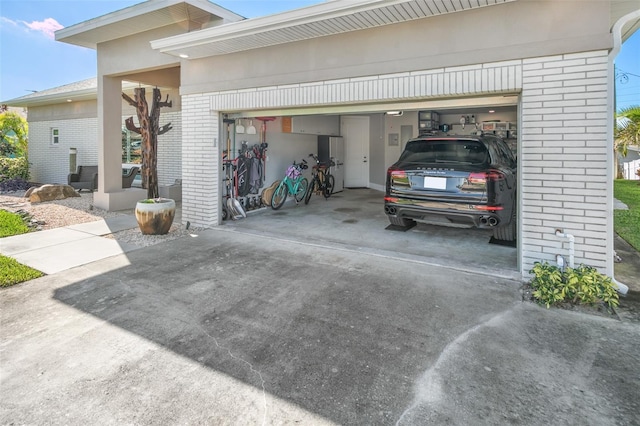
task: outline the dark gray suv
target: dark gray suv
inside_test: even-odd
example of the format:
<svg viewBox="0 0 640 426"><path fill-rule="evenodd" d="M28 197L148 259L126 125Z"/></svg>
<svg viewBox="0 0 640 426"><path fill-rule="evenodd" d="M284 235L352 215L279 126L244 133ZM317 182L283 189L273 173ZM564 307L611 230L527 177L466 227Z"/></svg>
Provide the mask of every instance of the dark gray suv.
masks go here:
<svg viewBox="0 0 640 426"><path fill-rule="evenodd" d="M455 224L494 229L494 239L512 241L516 239L517 162L508 145L501 139L492 135L477 136L425 136L408 141L405 149L397 162L388 169L386 182L385 211L392 225L409 226L416 220L447 224Z"/></svg>

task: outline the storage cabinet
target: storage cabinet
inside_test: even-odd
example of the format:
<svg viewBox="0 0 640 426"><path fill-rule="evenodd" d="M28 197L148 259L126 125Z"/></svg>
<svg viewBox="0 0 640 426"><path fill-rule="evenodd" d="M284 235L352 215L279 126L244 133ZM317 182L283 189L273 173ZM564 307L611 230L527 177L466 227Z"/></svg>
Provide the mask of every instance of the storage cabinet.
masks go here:
<svg viewBox="0 0 640 426"><path fill-rule="evenodd" d="M285 117L283 120L283 124L282 133L291 133L319 135L338 136L340 132L339 127L340 121L340 116L330 116L319 115L315 116L303 116Z"/></svg>
<svg viewBox="0 0 640 426"><path fill-rule="evenodd" d="M503 131L516 130L516 124L509 122L482 122L482 130L491 132L492 131L497 131L501 130Z"/></svg>
<svg viewBox="0 0 640 426"><path fill-rule="evenodd" d="M491 133L504 139L507 138L513 138L517 137L517 128L516 123L508 122L492 122L482 122L482 131L487 133Z"/></svg>
<svg viewBox="0 0 640 426"><path fill-rule="evenodd" d="M434 111L418 111L418 125L419 133L422 134L429 133L433 131L438 130L439 126L439 114Z"/></svg>

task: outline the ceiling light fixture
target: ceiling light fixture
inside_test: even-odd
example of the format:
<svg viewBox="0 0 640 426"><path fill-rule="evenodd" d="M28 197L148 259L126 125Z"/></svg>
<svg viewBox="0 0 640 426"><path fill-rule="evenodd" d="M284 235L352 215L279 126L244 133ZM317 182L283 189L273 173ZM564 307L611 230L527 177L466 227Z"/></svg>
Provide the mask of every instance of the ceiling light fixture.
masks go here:
<svg viewBox="0 0 640 426"><path fill-rule="evenodd" d="M189 55L185 54L179 54L179 57L184 59L188 59L189 57Z"/></svg>
<svg viewBox="0 0 640 426"><path fill-rule="evenodd" d="M495 110L489 110L489 113L495 113Z"/></svg>
<svg viewBox="0 0 640 426"><path fill-rule="evenodd" d="M385 115L396 116L401 116L403 115L403 111L389 111L385 113L387 114Z"/></svg>

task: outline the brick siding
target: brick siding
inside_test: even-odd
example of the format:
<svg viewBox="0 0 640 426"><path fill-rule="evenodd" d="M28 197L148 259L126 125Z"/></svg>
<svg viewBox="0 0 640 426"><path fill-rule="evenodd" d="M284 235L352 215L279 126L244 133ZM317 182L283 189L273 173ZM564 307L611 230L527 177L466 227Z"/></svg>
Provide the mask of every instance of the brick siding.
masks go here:
<svg viewBox="0 0 640 426"><path fill-rule="evenodd" d="M31 180L40 183L66 183L69 170L69 148L77 148L77 165L98 165L97 117L86 118L35 122L29 123L29 160L31 164ZM159 136L158 145L158 176L160 185L170 185L182 177L181 166L182 150L181 145L182 115L179 111L161 114L161 126L171 121L173 129L163 135ZM59 128L59 144L55 146L50 145L51 128Z"/></svg>
<svg viewBox="0 0 640 426"><path fill-rule="evenodd" d="M210 110L210 96L200 95L190 95L182 97L182 152L182 179L182 219L185 224L188 220L194 226L210 227L218 225L220 221L219 177L221 173L220 168L219 130L218 113Z"/></svg>
<svg viewBox="0 0 640 426"><path fill-rule="evenodd" d="M519 165L521 169L521 184L522 262L525 275L535 261L545 260L553 262L556 254L568 256L568 242L555 236L555 230L560 229L575 236L575 262L591 265L603 270L607 268L608 256L607 249L609 212L608 207L610 185L608 181L607 102L607 51L601 51L523 60L520 138L521 142Z"/></svg>

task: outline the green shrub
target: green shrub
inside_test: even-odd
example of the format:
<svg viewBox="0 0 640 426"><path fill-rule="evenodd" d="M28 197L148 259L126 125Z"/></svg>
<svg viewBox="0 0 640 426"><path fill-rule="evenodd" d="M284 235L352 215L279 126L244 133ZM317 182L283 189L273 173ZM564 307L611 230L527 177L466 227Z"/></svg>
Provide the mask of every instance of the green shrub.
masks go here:
<svg viewBox="0 0 640 426"><path fill-rule="evenodd" d="M25 220L21 215L15 213L11 213L5 210L0 210L0 238L10 236L22 234L26 233L30 231L29 227L26 225Z"/></svg>
<svg viewBox="0 0 640 426"><path fill-rule="evenodd" d="M640 251L640 182L632 180L614 180L614 197L621 201L628 206L628 210L614 210L614 229L617 234L637 250Z"/></svg>
<svg viewBox="0 0 640 426"><path fill-rule="evenodd" d="M0 287L8 287L23 282L43 276L44 274L36 270L22 264L11 258L0 255Z"/></svg>
<svg viewBox="0 0 640 426"><path fill-rule="evenodd" d="M15 158L6 158L2 157L4 158L0 158L0 182L11 179L17 178L21 178L28 181L30 178L29 168L29 164L27 158L23 157Z"/></svg>
<svg viewBox="0 0 640 426"><path fill-rule="evenodd" d="M531 272L534 276L530 283L534 290L532 294L539 304L544 304L547 308L551 306L566 302L593 305L603 301L610 309L619 305L619 296L616 290L616 286L610 278L602 274L592 267L584 265L573 268L568 267L563 271L557 266L546 263L536 262Z"/></svg>

